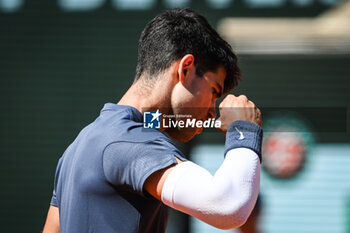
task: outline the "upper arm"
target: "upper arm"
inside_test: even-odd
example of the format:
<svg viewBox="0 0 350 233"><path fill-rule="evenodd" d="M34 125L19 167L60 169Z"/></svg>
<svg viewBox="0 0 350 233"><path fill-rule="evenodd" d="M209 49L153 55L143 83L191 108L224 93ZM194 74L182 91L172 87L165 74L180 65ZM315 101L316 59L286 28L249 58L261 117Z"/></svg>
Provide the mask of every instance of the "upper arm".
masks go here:
<svg viewBox="0 0 350 233"><path fill-rule="evenodd" d="M159 170L155 172L147 178L144 184L144 189L150 194L154 197L159 200L161 200L161 195L164 184L165 181L171 172L178 164L182 163L182 161L176 157L175 157L178 163L163 169Z"/></svg>
<svg viewBox="0 0 350 233"><path fill-rule="evenodd" d="M43 233L59 233L60 228L59 221L59 211L58 207L50 205L49 211L48 212L47 217L43 231Z"/></svg>
<svg viewBox="0 0 350 233"><path fill-rule="evenodd" d="M103 168L104 174L108 182L115 186L128 186L138 193L142 193L146 191L156 197L158 183L160 184L165 179L160 179L170 173L166 170L175 166L180 161L175 158L179 158L182 160L186 160L182 155L182 153L173 145L164 139L160 138L159 139L142 142L115 142L106 147L103 156ZM154 188L145 188L151 186Z"/></svg>

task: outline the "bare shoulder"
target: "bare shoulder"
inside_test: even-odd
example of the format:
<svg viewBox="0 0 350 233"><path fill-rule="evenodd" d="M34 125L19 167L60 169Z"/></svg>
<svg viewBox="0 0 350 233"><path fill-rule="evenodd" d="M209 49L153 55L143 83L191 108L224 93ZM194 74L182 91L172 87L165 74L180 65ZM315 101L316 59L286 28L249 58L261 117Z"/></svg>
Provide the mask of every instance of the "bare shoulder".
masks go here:
<svg viewBox="0 0 350 233"><path fill-rule="evenodd" d="M57 207L50 205L49 211L48 212L47 217L44 228L43 233L59 233L60 226L59 223L59 211L58 207Z"/></svg>

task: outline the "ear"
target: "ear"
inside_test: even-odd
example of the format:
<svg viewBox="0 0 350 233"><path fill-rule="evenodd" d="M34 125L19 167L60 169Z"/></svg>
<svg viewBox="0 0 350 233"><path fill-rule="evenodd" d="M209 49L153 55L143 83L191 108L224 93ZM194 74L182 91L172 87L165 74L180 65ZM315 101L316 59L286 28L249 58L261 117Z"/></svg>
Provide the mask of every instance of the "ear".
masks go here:
<svg viewBox="0 0 350 233"><path fill-rule="evenodd" d="M179 81L183 84L185 83L185 79L188 77L189 73L189 69L194 67L194 56L191 54L187 54L181 58L179 63L178 72Z"/></svg>

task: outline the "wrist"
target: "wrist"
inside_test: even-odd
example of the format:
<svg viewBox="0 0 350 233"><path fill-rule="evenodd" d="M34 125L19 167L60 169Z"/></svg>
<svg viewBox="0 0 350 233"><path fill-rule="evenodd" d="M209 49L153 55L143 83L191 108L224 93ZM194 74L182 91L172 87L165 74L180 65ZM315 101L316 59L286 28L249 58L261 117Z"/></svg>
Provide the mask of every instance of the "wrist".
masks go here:
<svg viewBox="0 0 350 233"><path fill-rule="evenodd" d="M237 148L247 148L252 150L259 156L260 162L262 161L261 152L263 133L262 128L258 124L248 121L239 120L232 123L231 124L228 129L226 135L225 150L224 154L226 157L226 154L229 150Z"/></svg>

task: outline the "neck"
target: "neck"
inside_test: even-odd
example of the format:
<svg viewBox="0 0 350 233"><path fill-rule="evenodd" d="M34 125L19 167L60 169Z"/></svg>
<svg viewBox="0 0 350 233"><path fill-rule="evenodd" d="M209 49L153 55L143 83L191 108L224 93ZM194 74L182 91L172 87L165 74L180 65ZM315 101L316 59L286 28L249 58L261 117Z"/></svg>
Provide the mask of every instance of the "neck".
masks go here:
<svg viewBox="0 0 350 233"><path fill-rule="evenodd" d="M117 104L131 106L137 109L141 114L145 111L160 109L162 113L167 113L170 106L170 99L172 87L171 88L171 83L166 81L166 79L161 79L151 84L147 82L140 76L140 79L132 85L129 89L120 100Z"/></svg>

